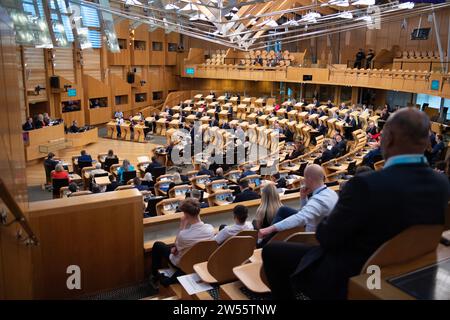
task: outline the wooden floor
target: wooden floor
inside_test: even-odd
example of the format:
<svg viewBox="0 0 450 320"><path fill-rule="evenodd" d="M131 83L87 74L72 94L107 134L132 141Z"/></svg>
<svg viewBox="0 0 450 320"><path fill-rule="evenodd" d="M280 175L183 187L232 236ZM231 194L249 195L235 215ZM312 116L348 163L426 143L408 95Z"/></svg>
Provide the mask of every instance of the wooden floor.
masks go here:
<svg viewBox="0 0 450 320"><path fill-rule="evenodd" d="M136 165L138 156L151 156L151 150L155 148L158 145L151 143L141 143L103 138L99 138L98 142L87 146L83 148L72 148L59 151L58 157L65 160L69 163L71 163L71 156L80 154L80 150L85 149L96 161L98 153L104 153L111 149L118 155L120 160L126 159L130 160L131 164ZM45 173L43 165L43 160L40 161L35 161L27 164L26 170L27 176L27 186L35 186L45 184Z"/></svg>

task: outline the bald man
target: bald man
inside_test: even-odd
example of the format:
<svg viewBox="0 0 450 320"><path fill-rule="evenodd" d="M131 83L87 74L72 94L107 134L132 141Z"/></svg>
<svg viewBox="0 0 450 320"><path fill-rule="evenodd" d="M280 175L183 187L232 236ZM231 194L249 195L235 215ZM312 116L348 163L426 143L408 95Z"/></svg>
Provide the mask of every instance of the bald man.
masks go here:
<svg viewBox="0 0 450 320"><path fill-rule="evenodd" d="M304 173L304 187L300 191L300 209L298 210L289 207L283 206L279 209L272 223L272 225L259 231L259 237L262 238L274 232L278 232L296 227L300 227L304 226L306 231L310 232L314 232L320 221L332 211L338 199L337 193L330 189L324 184L325 178L325 174L323 168L316 164L307 166Z"/></svg>
<svg viewBox="0 0 450 320"><path fill-rule="evenodd" d="M345 299L347 295L347 286L350 277L360 274L364 264L375 251L387 241L411 226L427 224L443 225L445 213L450 196L450 188L448 180L444 175L434 172L429 166L423 154L428 144L428 133L430 122L426 114L416 109L404 108L393 114L385 124L381 142L382 153L386 162L383 170L359 175L349 180L339 194L339 199L333 211L319 223L315 232L319 246L311 246L295 243L271 243L264 247L262 254L264 268L273 296L279 299L290 299L300 292L312 299Z"/></svg>

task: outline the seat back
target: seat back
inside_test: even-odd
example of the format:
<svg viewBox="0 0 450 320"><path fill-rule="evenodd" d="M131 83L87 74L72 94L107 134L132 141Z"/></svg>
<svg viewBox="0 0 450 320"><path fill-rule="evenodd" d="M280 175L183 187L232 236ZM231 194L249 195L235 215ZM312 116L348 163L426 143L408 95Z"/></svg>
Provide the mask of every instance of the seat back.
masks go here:
<svg viewBox="0 0 450 320"><path fill-rule="evenodd" d="M52 179L53 195L57 197L61 196L60 195L60 189L61 187L65 187L69 185L69 180L67 179Z"/></svg>
<svg viewBox="0 0 450 320"><path fill-rule="evenodd" d="M152 173L153 181L157 181L157 180L160 176L165 174L166 172L166 167L155 167L150 170L151 175Z"/></svg>
<svg viewBox="0 0 450 320"><path fill-rule="evenodd" d="M348 175L354 175L356 170L356 160L355 160L348 163L347 172Z"/></svg>
<svg viewBox="0 0 450 320"><path fill-rule="evenodd" d="M218 248L213 252L207 261L208 261L207 265L208 271L217 281L219 283L229 282L237 278L236 277L233 272L233 268L240 265L248 259L252 255L256 245L255 240L252 236L235 236L228 239Z"/></svg>
<svg viewBox="0 0 450 320"><path fill-rule="evenodd" d="M296 227L289 229L278 232L267 242L270 243L274 241L284 241L290 236L293 234L304 231L304 227Z"/></svg>
<svg viewBox="0 0 450 320"><path fill-rule="evenodd" d="M215 240L207 240L198 242L185 252L185 253L181 258L178 264L178 268L182 270L186 274L190 274L194 272L193 268L194 264L200 263L208 260L211 254L217 249L218 245Z"/></svg>
<svg viewBox="0 0 450 320"><path fill-rule="evenodd" d="M363 267L361 273L365 273L369 265L376 265L381 268L386 266L398 264L413 260L431 252L435 251L439 243L444 227L443 225L416 225L408 228L386 242L377 249L367 261Z"/></svg>
<svg viewBox="0 0 450 320"><path fill-rule="evenodd" d="M236 234L237 237L250 236L254 238L255 240L255 245L258 238L258 231L256 230L243 230Z"/></svg>
<svg viewBox="0 0 450 320"><path fill-rule="evenodd" d="M80 173L82 169L86 167L91 167L92 165L92 161L78 161L78 168L80 171Z"/></svg>
<svg viewBox="0 0 450 320"><path fill-rule="evenodd" d="M127 182L128 181L136 177L137 176L137 172L134 170L132 171L124 171L122 174L123 181Z"/></svg>
<svg viewBox="0 0 450 320"><path fill-rule="evenodd" d="M285 239L285 242L293 242L307 244L314 245L318 245L318 242L316 238L315 232L300 232L292 234Z"/></svg>
<svg viewBox="0 0 450 320"><path fill-rule="evenodd" d="M104 165L104 170L109 172L110 168L113 164L117 164L119 163L119 159L117 157L115 158L105 158Z"/></svg>

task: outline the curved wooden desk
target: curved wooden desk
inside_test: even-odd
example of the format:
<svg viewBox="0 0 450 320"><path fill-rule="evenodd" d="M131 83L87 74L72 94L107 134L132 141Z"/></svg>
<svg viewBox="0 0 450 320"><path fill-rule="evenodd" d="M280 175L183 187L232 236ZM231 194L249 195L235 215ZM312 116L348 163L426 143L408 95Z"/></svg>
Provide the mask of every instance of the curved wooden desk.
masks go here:
<svg viewBox="0 0 450 320"><path fill-rule="evenodd" d="M62 123L57 125L51 126L47 126L42 128L29 131L24 131L23 134L25 148L25 152L26 160L28 161L46 157L49 152L54 152L65 148L66 147L64 131L64 124Z"/></svg>

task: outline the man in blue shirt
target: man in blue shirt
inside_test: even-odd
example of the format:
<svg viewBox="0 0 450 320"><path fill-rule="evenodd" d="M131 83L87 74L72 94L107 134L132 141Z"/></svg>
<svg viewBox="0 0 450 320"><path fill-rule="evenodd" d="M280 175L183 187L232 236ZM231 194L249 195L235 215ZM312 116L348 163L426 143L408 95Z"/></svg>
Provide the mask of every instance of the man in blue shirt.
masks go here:
<svg viewBox="0 0 450 320"><path fill-rule="evenodd" d="M81 150L80 154L81 154L78 158L78 162L92 162L92 159L90 155L88 154L87 154L86 150Z"/></svg>

